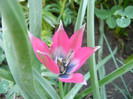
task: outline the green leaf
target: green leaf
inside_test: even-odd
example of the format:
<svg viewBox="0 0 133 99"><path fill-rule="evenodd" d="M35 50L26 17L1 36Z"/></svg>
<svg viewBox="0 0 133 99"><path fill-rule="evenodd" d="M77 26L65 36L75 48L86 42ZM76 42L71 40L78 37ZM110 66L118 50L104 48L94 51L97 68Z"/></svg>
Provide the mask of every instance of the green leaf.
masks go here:
<svg viewBox="0 0 133 99"><path fill-rule="evenodd" d="M2 33L0 31L0 46L3 50L3 42L2 37Z"/></svg>
<svg viewBox="0 0 133 99"><path fill-rule="evenodd" d="M42 23L42 0L28 0L29 2L29 19L30 23L29 21L30 25L30 32L35 36L39 38L41 38L41 29L42 25L41 27Z"/></svg>
<svg viewBox="0 0 133 99"><path fill-rule="evenodd" d="M55 90L45 78L44 79L34 67L33 70L35 78L46 91L52 98L53 99L60 99L60 98L56 92Z"/></svg>
<svg viewBox="0 0 133 99"><path fill-rule="evenodd" d="M111 28L112 29L116 27L116 21L115 17L112 16L110 17L106 20L106 22L110 29Z"/></svg>
<svg viewBox="0 0 133 99"><path fill-rule="evenodd" d="M130 62L124 65L118 69L107 75L106 77L99 81L99 85L100 87L108 83L109 83L123 74L127 72L133 68L133 61ZM92 86L83 91L74 98L76 99L80 99L89 94L92 92Z"/></svg>
<svg viewBox="0 0 133 99"><path fill-rule="evenodd" d="M46 10L48 9L44 9L43 12L42 16L46 23L47 22L51 27L55 27L55 26L57 23L57 17L56 17L51 13Z"/></svg>
<svg viewBox="0 0 133 99"><path fill-rule="evenodd" d="M35 37L40 38L41 38L42 23L42 0L28 0L29 2L29 21L30 31ZM40 64L41 64L39 60L37 58L35 54L31 45L30 43L30 47L32 48L31 53L32 57L31 55L32 60L31 58L32 62L32 66L36 68L37 68L38 72L40 69Z"/></svg>
<svg viewBox="0 0 133 99"><path fill-rule="evenodd" d="M131 21L130 18L122 17L121 18L117 18L116 22L119 27L124 28L130 25Z"/></svg>
<svg viewBox="0 0 133 99"><path fill-rule="evenodd" d="M0 47L0 65L2 63L5 58L5 55L2 49Z"/></svg>
<svg viewBox="0 0 133 99"><path fill-rule="evenodd" d="M126 7L124 11L127 17L132 18L133 18L133 6L129 6L127 7Z"/></svg>
<svg viewBox="0 0 133 99"><path fill-rule="evenodd" d="M111 13L112 15L115 14L118 9L122 9L122 6L116 5L111 8Z"/></svg>
<svg viewBox="0 0 133 99"><path fill-rule="evenodd" d="M125 63L127 63L133 60L133 54L131 54L126 60L125 58Z"/></svg>
<svg viewBox="0 0 133 99"><path fill-rule="evenodd" d="M95 8L95 13L98 18L105 19L109 17L110 15L109 11L108 10Z"/></svg>
<svg viewBox="0 0 133 99"><path fill-rule="evenodd" d="M29 99L36 98L40 97L36 94L34 87L33 81L33 77L31 61L31 57L29 44L29 40L28 36L25 22L24 17L21 10L19 5L17 1L15 0L0 0L0 11L2 15L3 20L2 22L3 28L2 26L3 32L3 43L6 56L7 61L9 65L10 70L12 74L16 84L18 85L21 91L24 98Z"/></svg>
<svg viewBox="0 0 133 99"><path fill-rule="evenodd" d="M81 26L82 25L85 14L87 6L88 0L81 0L80 6L78 12L78 14L75 25L74 32L76 32Z"/></svg>
<svg viewBox="0 0 133 99"><path fill-rule="evenodd" d="M13 85L13 86L8 92L6 95L7 99L13 99L14 95L18 93L20 93L20 92L19 88L17 84Z"/></svg>
<svg viewBox="0 0 133 99"><path fill-rule="evenodd" d="M124 9L119 9L115 12L116 16L117 14L121 16L125 16L127 14L122 10Z"/></svg>
<svg viewBox="0 0 133 99"><path fill-rule="evenodd" d="M9 82L5 80L4 80L0 82L0 93L7 93L9 84Z"/></svg>
<svg viewBox="0 0 133 99"><path fill-rule="evenodd" d="M0 77L10 81L15 82L10 72L0 68Z"/></svg>

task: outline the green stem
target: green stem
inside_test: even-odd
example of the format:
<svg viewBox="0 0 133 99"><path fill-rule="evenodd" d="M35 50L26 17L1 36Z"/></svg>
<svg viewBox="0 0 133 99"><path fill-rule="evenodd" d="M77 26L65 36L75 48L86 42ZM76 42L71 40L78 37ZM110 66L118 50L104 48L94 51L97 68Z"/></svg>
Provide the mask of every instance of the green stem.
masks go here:
<svg viewBox="0 0 133 99"><path fill-rule="evenodd" d="M60 80L59 82L59 91L61 99L63 99L64 95L63 90L63 85L61 84L63 84Z"/></svg>
<svg viewBox="0 0 133 99"><path fill-rule="evenodd" d="M95 41L94 30L94 9L95 5L94 7L95 3L95 0L90 0L88 1L87 16L87 46L92 47L96 46L95 45ZM96 66L95 58L95 54L93 54L89 59L89 65L90 75L91 83L93 91L93 95L94 99L100 99L100 95L99 90L98 80Z"/></svg>
<svg viewBox="0 0 133 99"><path fill-rule="evenodd" d="M123 74L127 72L133 68L133 61L132 61L128 63L116 70L111 73L101 80L99 81L99 85L100 87L112 81L117 78ZM76 99L80 99L91 93L93 91L92 86L83 91L74 98Z"/></svg>
<svg viewBox="0 0 133 99"><path fill-rule="evenodd" d="M65 83L64 91L64 95L66 95L69 91L71 87L71 84L69 83Z"/></svg>
<svg viewBox="0 0 133 99"><path fill-rule="evenodd" d="M100 23L99 21L100 25L99 29L100 33L99 44L98 45L102 47L98 50L98 61L99 63L102 59L103 47L103 41L104 27L104 21L100 19ZM104 64L99 70L99 76L100 80L104 78L105 76L105 71ZM103 87L100 88L101 94L101 99L106 99L107 98L106 94L106 90L104 85Z"/></svg>

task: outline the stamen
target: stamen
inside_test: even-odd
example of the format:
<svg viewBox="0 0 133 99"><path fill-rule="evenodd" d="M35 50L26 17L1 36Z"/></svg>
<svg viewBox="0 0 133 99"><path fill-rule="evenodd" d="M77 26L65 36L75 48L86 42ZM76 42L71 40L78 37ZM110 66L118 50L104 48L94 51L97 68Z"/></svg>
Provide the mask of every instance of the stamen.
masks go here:
<svg viewBox="0 0 133 99"><path fill-rule="evenodd" d="M59 67L60 65L63 66L63 59L59 57L58 56L58 61L57 62Z"/></svg>
<svg viewBox="0 0 133 99"><path fill-rule="evenodd" d="M65 60L66 62L71 55L72 55L73 51L71 50L67 55Z"/></svg>
<svg viewBox="0 0 133 99"><path fill-rule="evenodd" d="M65 67L67 67L70 63L73 57L73 51L70 51L67 56L65 61L66 61Z"/></svg>
<svg viewBox="0 0 133 99"><path fill-rule="evenodd" d="M57 51L57 56L55 57L55 61L58 66L59 66L60 70L60 74L64 74L66 72L67 68L71 61L73 57L74 56L73 51L70 51L67 55L65 59L64 59L60 57L60 53L58 49Z"/></svg>

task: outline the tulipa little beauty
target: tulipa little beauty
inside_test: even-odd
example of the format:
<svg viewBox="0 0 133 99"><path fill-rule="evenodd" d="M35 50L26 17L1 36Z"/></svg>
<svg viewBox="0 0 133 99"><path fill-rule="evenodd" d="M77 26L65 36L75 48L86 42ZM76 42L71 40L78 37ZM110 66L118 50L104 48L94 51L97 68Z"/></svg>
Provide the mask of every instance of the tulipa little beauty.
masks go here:
<svg viewBox="0 0 133 99"><path fill-rule="evenodd" d="M72 83L76 83L85 84L86 86L86 82L84 79L83 75L80 73L73 73L78 70L91 55L98 49L99 49L99 46L95 47L81 47L82 42L83 34L85 27L85 25L84 25L71 36L70 39L68 37L63 27L62 22L61 20L60 23L58 30L55 33L52 39L53 41L53 43L49 49L48 47L44 42L39 39L35 37L29 32L28 31L30 39L35 53L37 57L46 68L50 71L58 75L59 80L63 82Z"/></svg>

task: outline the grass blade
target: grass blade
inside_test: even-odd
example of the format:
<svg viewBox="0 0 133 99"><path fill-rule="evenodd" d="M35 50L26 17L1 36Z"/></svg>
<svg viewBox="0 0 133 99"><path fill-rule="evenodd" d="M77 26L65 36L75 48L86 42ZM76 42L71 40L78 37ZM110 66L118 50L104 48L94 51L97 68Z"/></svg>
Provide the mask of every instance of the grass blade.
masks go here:
<svg viewBox="0 0 133 99"><path fill-rule="evenodd" d="M116 84L112 82L112 85L116 87L122 94L125 98L126 99L128 99L123 90L116 85Z"/></svg>
<svg viewBox="0 0 133 99"><path fill-rule="evenodd" d="M113 54L112 53L111 47L110 47L107 39L105 35L103 33L103 36L107 45L110 52L112 56L112 58L117 69L119 68L115 58ZM120 76L120 78L127 92L129 96L130 98L131 96L131 94L129 92L127 87L123 78L123 76Z"/></svg>
<svg viewBox="0 0 133 99"><path fill-rule="evenodd" d="M97 45L101 46L99 50L98 51L98 62L100 62L102 58L103 48L103 43L104 37L103 39L104 29L104 22L101 18L99 24L100 24L99 29L100 35L99 40L99 44ZM104 87L103 85L100 89L101 97L101 99L106 99L107 98L106 93L105 85ZM104 78L105 76L105 69L103 65L100 69L99 67L99 76L100 80Z"/></svg>
<svg viewBox="0 0 133 99"><path fill-rule="evenodd" d="M82 25L85 14L88 2L88 0L81 0L80 7L79 7L77 19L75 25L74 32L76 32Z"/></svg>
<svg viewBox="0 0 133 99"><path fill-rule="evenodd" d="M133 68L133 61L130 62L124 65L118 69L114 71L101 80L99 82L99 86L102 87L102 86L107 84L108 83L109 83L123 74L129 71ZM83 91L74 98L76 99L80 99L84 97L92 92L92 86Z"/></svg>

